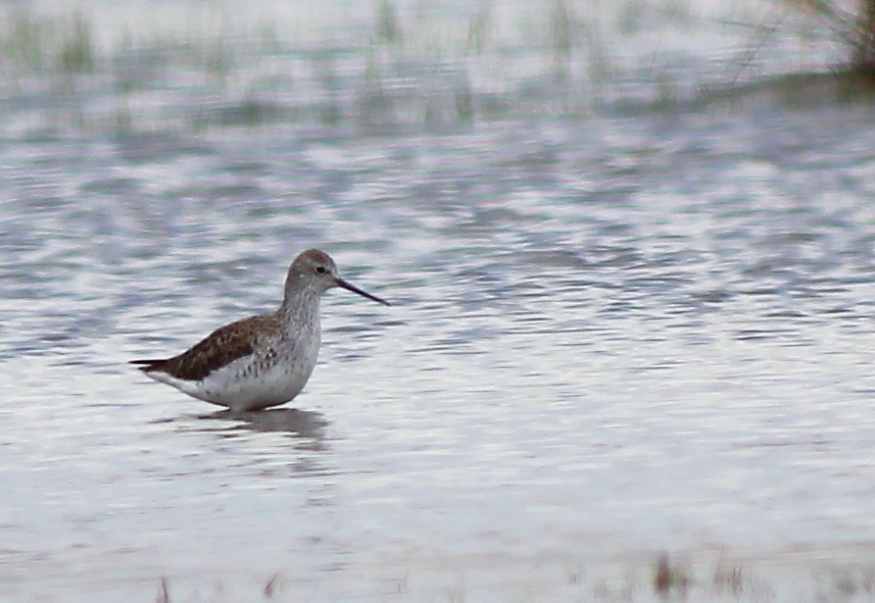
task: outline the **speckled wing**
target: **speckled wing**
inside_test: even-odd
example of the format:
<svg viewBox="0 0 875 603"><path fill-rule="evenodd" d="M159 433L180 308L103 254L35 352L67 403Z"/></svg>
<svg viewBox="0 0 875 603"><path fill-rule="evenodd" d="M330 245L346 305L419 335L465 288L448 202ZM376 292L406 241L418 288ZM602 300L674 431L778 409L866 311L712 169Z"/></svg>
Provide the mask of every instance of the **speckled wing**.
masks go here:
<svg viewBox="0 0 875 603"><path fill-rule="evenodd" d="M255 341L259 332L263 331L272 317L267 315L249 318L221 327L184 353L168 359L150 360L133 360L130 364L141 365L141 370L147 373L158 371L166 373L176 378L189 381L200 381L216 370L236 360L252 354L255 348Z"/></svg>

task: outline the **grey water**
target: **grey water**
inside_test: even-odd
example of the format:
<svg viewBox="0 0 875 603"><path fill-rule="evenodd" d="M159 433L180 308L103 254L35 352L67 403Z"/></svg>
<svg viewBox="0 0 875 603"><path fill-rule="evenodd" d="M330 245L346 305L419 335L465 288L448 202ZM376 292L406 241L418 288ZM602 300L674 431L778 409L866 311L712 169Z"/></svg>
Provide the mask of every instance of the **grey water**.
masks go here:
<svg viewBox="0 0 875 603"><path fill-rule="evenodd" d="M651 582L657 558L666 554L689 577L686 600L816 601L875 599L875 428L875 105L859 103L787 107L765 102L748 108L484 121L439 130L404 128L386 132L339 128L240 127L146 131L3 128L0 165L0 601L661 601ZM389 309L336 289L323 298L323 343L319 364L304 393L285 408L236 417L144 378L127 360L178 353L221 324L276 307L290 259L309 246L330 252L349 281L394 303ZM7 105L8 116L25 115L30 108Z"/></svg>

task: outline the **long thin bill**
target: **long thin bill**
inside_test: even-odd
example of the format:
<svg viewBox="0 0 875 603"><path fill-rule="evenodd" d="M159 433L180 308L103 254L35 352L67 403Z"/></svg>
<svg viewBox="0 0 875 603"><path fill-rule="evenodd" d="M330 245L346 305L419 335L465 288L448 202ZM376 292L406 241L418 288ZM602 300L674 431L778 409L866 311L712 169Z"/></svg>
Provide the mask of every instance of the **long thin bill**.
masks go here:
<svg viewBox="0 0 875 603"><path fill-rule="evenodd" d="M340 277L336 278L336 285L367 298L387 306L392 306L389 302L362 290L352 285Z"/></svg>

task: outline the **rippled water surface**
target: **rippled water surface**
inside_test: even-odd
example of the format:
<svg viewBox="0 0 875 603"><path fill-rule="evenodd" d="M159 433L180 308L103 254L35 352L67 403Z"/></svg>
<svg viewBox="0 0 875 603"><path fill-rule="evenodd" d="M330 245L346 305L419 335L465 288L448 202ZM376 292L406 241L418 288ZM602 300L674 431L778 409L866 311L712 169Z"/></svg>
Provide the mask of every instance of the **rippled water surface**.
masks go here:
<svg viewBox="0 0 875 603"><path fill-rule="evenodd" d="M690 574L694 597L798 601L847 592L868 601L865 577L875 565L875 376L875 139L871 107L841 107L491 124L438 135L314 136L267 130L195 134L37 135L2 140L0 168L0 532L0 596L3 600L172 601L580 601L657 599L649 583L656 558L664 551ZM301 250L315 245L334 255L348 280L395 303L390 309L335 289L323 299L323 345L319 364L305 391L289 407L237 418L150 381L125 363L132 358L175 354L221 324L276 306L287 264Z"/></svg>

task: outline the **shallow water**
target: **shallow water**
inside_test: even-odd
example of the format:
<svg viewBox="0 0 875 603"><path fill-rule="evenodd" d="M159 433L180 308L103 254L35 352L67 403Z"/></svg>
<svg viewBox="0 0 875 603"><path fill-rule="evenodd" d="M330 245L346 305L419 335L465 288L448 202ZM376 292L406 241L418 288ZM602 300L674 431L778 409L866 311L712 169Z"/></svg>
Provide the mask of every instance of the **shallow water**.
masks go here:
<svg viewBox="0 0 875 603"><path fill-rule="evenodd" d="M200 128L175 113L197 106L213 118L241 106L238 98L210 104L177 64L163 67L179 80L156 78L125 96L135 119L123 127L92 127L118 109L99 68L59 96L28 96L28 86L5 92L0 129L0 452L0 601L661 601L655 570L662 554L684 578L667 595L688 600L779 601L871 600L875 591L875 465L872 352L875 347L875 166L874 109L863 103L788 108L771 102L670 114L643 106L623 118L618 104L586 118L558 119L546 95L528 101L544 110L528 119L454 121L437 128L401 117L388 128L365 127L347 114L329 125L283 118ZM237 417L148 380L126 361L178 353L221 324L276 307L288 262L301 250L315 245L333 254L349 281L394 303L389 309L336 289L323 299L323 345L319 364L304 393L284 409ZM32 76L37 87L65 88L43 71ZM357 77L341 75L338 90L355 90ZM276 97L302 101L297 87Z"/></svg>
<svg viewBox="0 0 875 603"><path fill-rule="evenodd" d="M0 172L2 243L0 479L4 485L0 595L5 599L151 600L163 576L173 599L254 600L268 596L293 600L578 600L647 582L646 570L661 550L713 567L715 551L739 561L747 575L761 573L778 600L795 583L788 570L814 562L869 564L875 472L872 391L875 164L868 107L827 110L593 120L485 127L453 135L296 140L285 136L119 137L6 141ZM322 301L325 333L320 363L306 390L289 408L238 419L148 380L124 363L131 358L175 353L223 323L276 305L287 262L302 248L319 245L335 256L349 280L396 303L389 309L337 290Z"/></svg>

